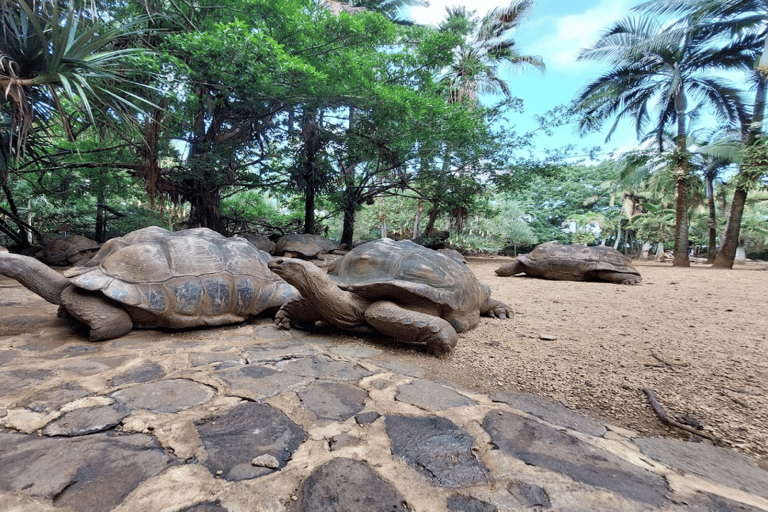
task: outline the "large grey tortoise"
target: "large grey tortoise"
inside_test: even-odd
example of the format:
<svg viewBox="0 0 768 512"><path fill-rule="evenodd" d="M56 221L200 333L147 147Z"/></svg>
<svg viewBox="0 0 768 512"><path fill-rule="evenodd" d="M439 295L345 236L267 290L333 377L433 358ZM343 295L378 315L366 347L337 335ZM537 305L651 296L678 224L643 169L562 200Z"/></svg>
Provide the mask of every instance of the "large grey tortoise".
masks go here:
<svg viewBox="0 0 768 512"><path fill-rule="evenodd" d="M290 327L291 321L306 322L326 321L342 329L360 332L377 332L396 339L425 343L428 351L437 356L449 353L457 343L458 333L474 328L479 322L481 314L501 318L512 318L512 312L509 306L491 298L490 288L480 282L468 267L455 259L407 240L381 239L360 245L332 264L327 274L312 263L292 258L274 258L269 267L301 292L302 298L286 303L276 315L277 326Z"/></svg>
<svg viewBox="0 0 768 512"><path fill-rule="evenodd" d="M337 249L337 246L331 241L319 235L309 234L288 234L279 238L276 243L273 254L280 256L293 257L305 259L324 259L324 253L329 253Z"/></svg>
<svg viewBox="0 0 768 512"><path fill-rule="evenodd" d="M551 241L537 246L529 253L520 255L512 262L502 266L495 271L498 276L511 276L524 273L532 277L555 280L586 281L605 281L618 284L638 284L641 280L639 272L633 267L629 258L615 249L605 246L586 246L581 244L563 245L556 241Z"/></svg>
<svg viewBox="0 0 768 512"><path fill-rule="evenodd" d="M83 236L77 235L67 235L47 241L45 247L35 255L44 262L50 265L59 266L79 265L89 260L100 249L100 244Z"/></svg>
<svg viewBox="0 0 768 512"><path fill-rule="evenodd" d="M74 318L89 326L91 341L111 339L127 334L132 328L184 328L240 322L271 308L277 309L289 300L299 298L298 291L268 269L270 255L257 249L244 239L228 238L204 227L174 233L158 227L148 227L106 242L98 253L83 266L71 268L62 275L33 258L12 254L0 254L0 274L13 278L51 303L58 304Z"/></svg>

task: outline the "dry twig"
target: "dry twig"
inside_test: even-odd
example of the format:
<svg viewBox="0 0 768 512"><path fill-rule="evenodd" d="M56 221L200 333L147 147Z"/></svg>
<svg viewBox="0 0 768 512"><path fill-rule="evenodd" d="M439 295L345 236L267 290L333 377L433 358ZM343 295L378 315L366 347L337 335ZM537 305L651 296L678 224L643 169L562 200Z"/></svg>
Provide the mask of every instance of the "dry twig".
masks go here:
<svg viewBox="0 0 768 512"><path fill-rule="evenodd" d="M709 439L715 443L720 445L724 444L722 440L715 436L690 427L679 422L669 417L661 405L660 405L652 388L645 388L644 391L654 411L662 421L670 425L695 435Z"/></svg>

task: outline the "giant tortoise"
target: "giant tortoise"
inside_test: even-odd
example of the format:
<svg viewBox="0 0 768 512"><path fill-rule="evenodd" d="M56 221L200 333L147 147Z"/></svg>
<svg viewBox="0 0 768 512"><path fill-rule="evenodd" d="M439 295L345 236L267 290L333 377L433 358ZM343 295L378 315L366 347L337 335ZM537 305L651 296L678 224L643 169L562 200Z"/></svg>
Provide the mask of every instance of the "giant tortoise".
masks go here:
<svg viewBox="0 0 768 512"><path fill-rule="evenodd" d="M618 284L638 284L641 280L639 272L633 267L629 258L615 249L605 246L586 246L581 244L563 245L556 241L551 241L537 246L529 253L517 256L516 260L502 266L495 271L498 276L504 277L524 273L532 277L555 280L586 281L605 281Z"/></svg>
<svg viewBox="0 0 768 512"><path fill-rule="evenodd" d="M77 235L66 235L47 241L44 248L35 255L38 258L49 265L60 266L79 265L89 260L100 249L100 244L83 236Z"/></svg>
<svg viewBox="0 0 768 512"><path fill-rule="evenodd" d="M438 356L449 353L457 343L458 333L474 328L479 322L481 314L502 318L512 318L512 312L509 306L491 298L490 287L479 282L468 267L455 259L407 240L381 239L360 245L332 264L327 274L312 263L293 258L274 258L268 267L300 291L302 298L286 303L276 315L277 326L290 327L292 320L302 323L326 321L342 329L360 332L377 332L400 340L425 343L427 351Z"/></svg>
<svg viewBox="0 0 768 512"><path fill-rule="evenodd" d="M83 266L71 268L62 275L33 258L12 254L0 254L0 274L13 278L51 303L58 304L73 317L90 327L91 341L111 339L124 335L134 328L184 328L240 322L271 308L277 309L287 301L299 297L298 291L268 269L270 255L257 249L244 239L227 238L205 227L174 232L157 227L148 227L106 242L97 254Z"/></svg>

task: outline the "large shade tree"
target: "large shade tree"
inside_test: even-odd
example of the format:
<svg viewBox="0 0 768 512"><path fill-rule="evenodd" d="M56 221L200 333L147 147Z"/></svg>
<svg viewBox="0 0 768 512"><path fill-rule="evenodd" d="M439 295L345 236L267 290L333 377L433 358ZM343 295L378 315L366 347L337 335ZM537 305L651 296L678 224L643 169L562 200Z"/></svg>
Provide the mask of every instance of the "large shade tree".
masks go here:
<svg viewBox="0 0 768 512"><path fill-rule="evenodd" d="M748 67L754 57L754 51L739 44L718 45L719 33L711 26L689 17L666 25L658 17L641 16L621 20L610 27L591 48L582 51L578 59L605 62L610 66L609 70L584 88L575 100L581 114L580 126L582 130L598 129L607 119L616 118L607 135L611 135L623 118L632 118L639 136L648 131L656 133L660 148L665 127L676 124L675 182L676 202L675 244L673 266L689 266L687 213L690 164L686 144L687 131L686 120L689 99L699 99L708 105L721 123L728 126L741 127L747 122L747 113L737 88L728 81L718 76L716 72L725 68Z"/></svg>

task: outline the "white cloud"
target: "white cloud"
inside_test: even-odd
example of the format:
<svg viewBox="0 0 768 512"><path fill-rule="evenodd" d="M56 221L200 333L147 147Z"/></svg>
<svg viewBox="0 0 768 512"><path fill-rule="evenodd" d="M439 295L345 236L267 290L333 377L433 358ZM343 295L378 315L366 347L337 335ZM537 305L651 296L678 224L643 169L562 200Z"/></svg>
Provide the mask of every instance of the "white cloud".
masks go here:
<svg viewBox="0 0 768 512"><path fill-rule="evenodd" d="M526 36L532 36L539 35L538 39L527 44L521 34L520 43L525 52L542 55L548 68L553 70L557 69L563 71L581 71L594 66L595 63L577 62L576 58L581 50L592 45L609 25L616 21L629 15L634 0L599 0L596 4L580 13L570 14L562 16L553 15L546 18L547 23L537 23L537 29L535 34L529 30L524 31ZM550 30L548 34L542 34L541 30Z"/></svg>

